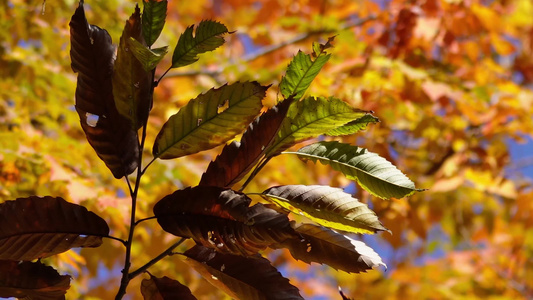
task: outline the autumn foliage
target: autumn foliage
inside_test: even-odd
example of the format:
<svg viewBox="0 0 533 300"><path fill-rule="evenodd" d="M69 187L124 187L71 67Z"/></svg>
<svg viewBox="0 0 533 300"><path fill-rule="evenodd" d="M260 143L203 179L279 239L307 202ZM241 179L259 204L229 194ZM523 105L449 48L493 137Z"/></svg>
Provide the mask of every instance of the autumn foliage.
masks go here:
<svg viewBox="0 0 533 300"><path fill-rule="evenodd" d="M404 0L380 1L144 1L140 4L91 1L79 6L63 0L34 5L10 0L0 6L1 41L0 58L0 297L103 298L121 297L174 299L270 298L443 299L501 297L507 299L533 298L531 236L533 205L530 179L519 174L523 164L510 156L510 146L530 140L533 131L531 82L533 78L533 6L529 0L487 1Z"/></svg>

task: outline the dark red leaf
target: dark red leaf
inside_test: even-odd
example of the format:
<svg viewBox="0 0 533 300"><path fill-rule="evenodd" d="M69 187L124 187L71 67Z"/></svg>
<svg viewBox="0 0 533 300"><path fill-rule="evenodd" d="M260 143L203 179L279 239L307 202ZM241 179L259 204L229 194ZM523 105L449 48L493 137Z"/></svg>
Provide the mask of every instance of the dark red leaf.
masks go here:
<svg viewBox="0 0 533 300"><path fill-rule="evenodd" d="M21 262L0 260L0 297L4 298L13 297L27 299L52 300L65 299L65 295L70 286L70 275L61 275L54 269L39 262Z"/></svg>
<svg viewBox="0 0 533 300"><path fill-rule="evenodd" d="M20 198L0 204L0 259L15 260L24 260L28 261L61 253L75 247L99 247L102 243L102 237L108 236L109 228L104 220L92 212L88 211L85 207L70 203L61 198L31 196L27 198Z"/></svg>
<svg viewBox="0 0 533 300"><path fill-rule="evenodd" d="M199 185L207 185L225 187L231 187L244 177L257 163L274 140L281 124L293 99L289 98L270 109L254 121L243 135L240 142L233 142L225 146L221 153L208 167L202 177Z"/></svg>
<svg viewBox="0 0 533 300"><path fill-rule="evenodd" d="M82 2L73 15L70 23L71 43L71 64L73 71L78 73L76 92L76 110L79 114L81 125L89 142L99 156L113 173L114 177L119 178L132 173L137 168L139 152L137 133L133 128L130 121L119 114L115 105L112 88L112 80L115 48L107 31L93 25L89 25L86 19Z"/></svg>
<svg viewBox="0 0 533 300"><path fill-rule="evenodd" d="M290 284L289 280L285 278L272 266L268 260L258 255L251 257L246 257L235 255L218 253L211 249L197 245L183 253L187 257L186 262L190 265L204 277L208 281L216 287L222 290L235 299L244 299L248 300L261 299L279 300L302 299L298 289Z"/></svg>
<svg viewBox="0 0 533 300"><path fill-rule="evenodd" d="M200 186L177 191L160 200L154 207L154 213L159 223L164 230L177 236L191 238L198 243L224 253L230 253L242 255L252 255L274 243L279 243L296 235L291 227L287 216L279 213L260 204L248 207L251 201L246 195L227 189L208 186Z"/></svg>

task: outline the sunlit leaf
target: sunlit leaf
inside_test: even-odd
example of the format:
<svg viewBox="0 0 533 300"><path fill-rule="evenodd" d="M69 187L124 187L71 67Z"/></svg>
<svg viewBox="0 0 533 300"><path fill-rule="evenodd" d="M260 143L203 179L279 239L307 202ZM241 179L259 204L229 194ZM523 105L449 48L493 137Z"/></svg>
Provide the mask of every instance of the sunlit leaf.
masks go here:
<svg viewBox="0 0 533 300"><path fill-rule="evenodd" d="M249 300L263 299L276 300L302 299L297 288L290 284L288 279L284 278L268 260L258 255L250 257L244 257L235 255L218 253L211 249L196 245L183 254L188 258L184 261L197 271L209 282L216 287L222 290L231 297L236 299Z"/></svg>
<svg viewBox="0 0 533 300"><path fill-rule="evenodd" d="M316 43L313 48L314 51L312 55L309 55L299 51L290 63L287 69L286 74L282 79L280 85L280 91L285 98L292 96L298 100L303 96L313 80L318 74L322 68L329 59L331 55L326 53L326 49L330 48L333 38L330 38L326 44L322 45Z"/></svg>
<svg viewBox="0 0 533 300"><path fill-rule="evenodd" d="M190 300L196 300L197 298L193 296L189 288L178 281L172 279L165 276L161 278L156 277L151 275L149 279L143 279L141 283L141 292L144 300L171 300L175 299Z"/></svg>
<svg viewBox="0 0 533 300"><path fill-rule="evenodd" d="M272 244L281 242L286 239L295 235L286 215L278 213L259 204L248 207L251 201L246 195L217 187L201 186L177 191L161 199L154 207L154 213L163 230L180 237L192 238L198 243L221 252L243 255L252 255Z"/></svg>
<svg viewBox="0 0 533 300"><path fill-rule="evenodd" d="M198 25L193 38L194 25L189 26L180 37L173 55L172 62L172 67L175 68L185 66L194 63L199 59L197 54L199 54L214 50L225 43L223 35L229 33L225 25L215 21L209 20L204 20Z"/></svg>
<svg viewBox="0 0 533 300"><path fill-rule="evenodd" d="M341 100L336 98L316 98L310 97L300 101L294 102L289 109L275 140L267 151L266 156L273 156L277 155L288 148L299 142L314 138L362 117L368 112L353 108Z"/></svg>
<svg viewBox="0 0 533 300"><path fill-rule="evenodd" d="M277 204L282 207L294 213L303 215L324 226L343 231L358 233L368 233L372 234L381 231L387 230L379 221L375 213L365 204L360 202L340 189L327 186L314 185L310 186L300 185L286 185L269 188L262 193L262 197Z"/></svg>
<svg viewBox="0 0 533 300"><path fill-rule="evenodd" d="M76 110L79 115L82 128L86 135L88 141L116 178L131 174L137 167L139 154L137 132L133 129L130 121L118 113L113 96L112 79L115 48L107 31L93 25L89 25L86 19L82 2L73 15L70 24L70 32L72 69L78 73L76 92Z"/></svg>
<svg viewBox="0 0 533 300"><path fill-rule="evenodd" d="M152 46L159 36L164 26L166 17L167 9L167 0L160 1L156 0L143 0L142 26L142 30L144 39L148 46Z"/></svg>
<svg viewBox="0 0 533 300"><path fill-rule="evenodd" d="M67 202L61 198L31 196L27 198L20 198L5 202L0 204L0 259L17 260L32 260L49 256L63 252L75 247L99 247L102 243L102 237L108 236L109 228L104 220L92 212L88 211L85 207Z"/></svg>
<svg viewBox="0 0 533 300"><path fill-rule="evenodd" d="M314 162L320 161L322 164L329 165L334 169L341 172L348 178L356 181L366 190L375 196L382 198L400 198L412 195L414 192L422 190L416 189L412 181L388 161L380 156L365 149L350 145L334 141L332 142L319 142L304 147L295 152L289 152L297 155L304 160L310 160Z"/></svg>
<svg viewBox="0 0 533 300"><path fill-rule="evenodd" d="M379 122L379 119L370 114L367 114L359 118L340 127L331 130L325 133L326 135L333 136L340 136L353 134L365 129L370 124Z"/></svg>
<svg viewBox="0 0 533 300"><path fill-rule="evenodd" d="M289 249L293 257L308 263L314 262L328 265L333 268L351 273L357 273L376 268L380 266L386 267L379 255L371 248L364 243L353 239L352 238L329 229L311 224L302 224L295 229L301 237L287 240L278 246Z"/></svg>
<svg viewBox="0 0 533 300"><path fill-rule="evenodd" d="M153 70L157 65L164 57L168 51L168 47L167 46L159 48L154 49L150 49L146 46L142 44L132 37L128 41L128 45L130 50L138 61L142 64L143 69L148 72Z"/></svg>
<svg viewBox="0 0 533 300"><path fill-rule="evenodd" d="M24 262L0 260L0 297L4 298L15 297L21 299L55 300L64 299L66 292L70 287L70 281L71 277L68 275L61 275L53 268L45 265L40 262Z"/></svg>
<svg viewBox="0 0 533 300"><path fill-rule="evenodd" d="M120 41L118 49L117 58L114 66L113 79L113 93L118 111L123 116L129 119L132 125L134 130L141 128L146 122L150 110L152 105L150 91L153 78L151 72L146 70L140 60L136 58L134 51L130 50L131 39L137 40L141 45L146 46L142 32L140 10L137 5L135 11L126 22Z"/></svg>
<svg viewBox="0 0 533 300"><path fill-rule="evenodd" d="M271 145L293 99L289 98L270 109L251 123L239 142L235 141L225 146L220 154L214 161L210 163L206 171L201 178L200 185L207 185L225 187L231 187L245 176L264 154L267 148Z"/></svg>
<svg viewBox="0 0 533 300"><path fill-rule="evenodd" d="M170 117L157 136L154 144L153 151L154 156L163 159L175 158L209 149L226 142L242 132L246 127L259 113L262 107L262 100L268 87L262 86L255 82L238 82L231 85L225 85L217 89L212 89L192 100L176 114Z"/></svg>

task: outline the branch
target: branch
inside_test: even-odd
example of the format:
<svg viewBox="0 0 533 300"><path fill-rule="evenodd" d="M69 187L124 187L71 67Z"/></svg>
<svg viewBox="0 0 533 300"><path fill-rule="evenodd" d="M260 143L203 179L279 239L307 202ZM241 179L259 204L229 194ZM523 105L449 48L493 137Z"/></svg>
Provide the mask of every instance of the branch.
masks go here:
<svg viewBox="0 0 533 300"><path fill-rule="evenodd" d="M244 56L239 62L244 63L250 62L258 58L283 48L290 45L296 44L314 36L325 34L329 34L355 27L361 26L362 25L377 18L376 16L370 16L370 17L354 22L348 22L341 26L338 30L328 29L314 30L307 33L297 35L294 37L278 44L266 46L258 50ZM168 73L165 78L176 77L183 77L203 75L207 75L213 77L223 72L223 70L230 64L224 64L222 67L212 70L205 69Z"/></svg>
<svg viewBox="0 0 533 300"><path fill-rule="evenodd" d="M172 245L163 252L153 259L141 267L136 270L131 272L127 278L132 279L137 276L143 273L150 267L165 257L171 255L173 250L181 244L187 239L185 238L181 238L181 239Z"/></svg>

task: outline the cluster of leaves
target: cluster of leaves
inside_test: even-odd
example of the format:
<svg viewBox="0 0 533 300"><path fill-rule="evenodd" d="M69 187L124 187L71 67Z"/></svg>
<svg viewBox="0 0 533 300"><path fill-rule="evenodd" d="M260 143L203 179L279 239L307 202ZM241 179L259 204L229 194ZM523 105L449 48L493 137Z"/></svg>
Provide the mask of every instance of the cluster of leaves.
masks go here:
<svg viewBox="0 0 533 300"><path fill-rule="evenodd" d="M0 203L0 268L7 278L0 277L0 297L63 298L69 286L69 276L59 274L39 260L78 247L99 247L104 237L121 241L125 247L126 257L117 299L122 298L130 281L167 255L178 254L211 283L233 297L241 299L301 299L298 289L289 283L261 254L261 250L286 248L296 260L326 264L336 269L357 273L385 265L374 250L346 234L351 233L373 234L386 229L371 209L341 189L320 185L283 185L270 187L261 193L243 193L244 189L272 159L283 153L296 155L304 161L320 162L356 181L366 191L379 198L402 198L418 191L412 182L387 160L363 148L340 142L324 140L310 144L294 152L283 152L299 143L322 136L336 137L351 135L378 121L370 112L354 108L338 98L305 96L306 90L329 59L333 37L324 44L315 43L311 55L300 52L293 58L280 84L282 100L262 113L262 101L268 88L254 81L238 82L211 89L191 100L165 122L155 139L152 152L154 159L142 166L149 114L153 104L154 89L170 69L186 66L196 62L199 54L214 50L224 43L224 35L231 34L225 26L215 21L202 21L194 31L194 26L188 27L180 37L173 54L171 66L155 81L155 69L167 52L167 47L151 49L165 25L167 1L144 1L143 14L138 7L126 22L115 56L115 48L107 31L87 22L82 0L70 21L72 69L78 74L75 107L88 142L116 179L125 177L132 200L129 234L126 240L111 236L107 221L80 205L70 203L59 197L26 197ZM157 201L153 209L153 217L138 220L136 212L141 180L150 165L157 159L176 159L210 149L224 144L220 154L209 165L197 186L179 189ZM164 231L181 238L169 248L137 270L130 271L135 227L150 218L155 218ZM174 279L151 276L141 284L141 291L146 300L155 297L167 299L195 299L190 290ZM172 252L187 238L197 244L183 253ZM289 213L304 216L315 223L290 221ZM252 195L261 195L263 203L252 204ZM234 187L244 180L238 191ZM240 141L232 140L241 133ZM135 179L128 177L136 171Z"/></svg>

